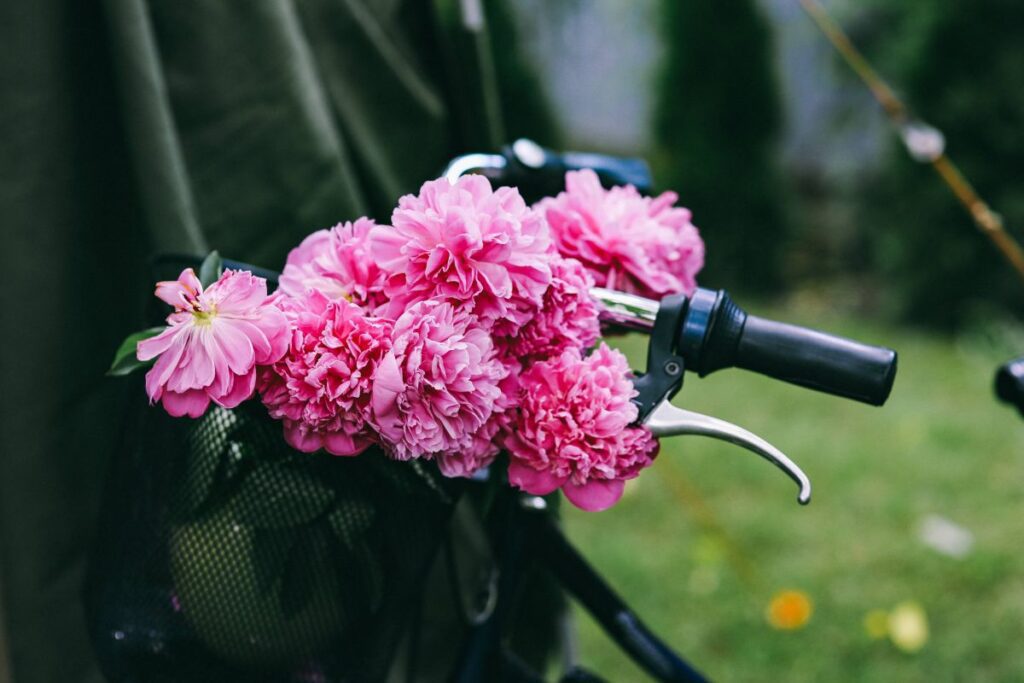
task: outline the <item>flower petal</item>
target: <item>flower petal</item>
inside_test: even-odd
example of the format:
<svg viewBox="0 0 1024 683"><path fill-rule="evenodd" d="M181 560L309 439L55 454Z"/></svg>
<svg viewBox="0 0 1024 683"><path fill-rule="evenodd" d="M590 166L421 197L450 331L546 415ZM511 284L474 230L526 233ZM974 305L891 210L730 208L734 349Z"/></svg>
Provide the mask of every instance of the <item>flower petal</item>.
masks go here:
<svg viewBox="0 0 1024 683"><path fill-rule="evenodd" d="M206 337L208 344L208 351L218 374L230 372L239 375L250 372L255 364L255 355L253 345L246 333L245 327L228 318L219 317L210 322L209 333Z"/></svg>
<svg viewBox="0 0 1024 683"><path fill-rule="evenodd" d="M518 459L512 458L509 465L508 472L509 483L525 492L535 495L546 495L560 488L566 481L567 477L559 477L548 471L540 471Z"/></svg>
<svg viewBox="0 0 1024 683"><path fill-rule="evenodd" d="M593 479L584 484L578 485L568 482L563 487L563 491L567 499L577 507L586 511L599 511L607 509L616 503L622 496L624 489L624 482L618 479L608 480Z"/></svg>
<svg viewBox="0 0 1024 683"><path fill-rule="evenodd" d="M194 389L181 392L167 391L163 393L161 401L165 410L173 417L181 417L186 415L192 418L197 418L204 414L210 404L210 398L204 391Z"/></svg>
<svg viewBox="0 0 1024 683"><path fill-rule="evenodd" d="M215 395L211 396L215 402L225 408L229 409L234 408L250 398L254 394L256 373L252 368L247 374L231 376L228 392L219 396Z"/></svg>
<svg viewBox="0 0 1024 683"><path fill-rule="evenodd" d="M319 451L323 444L322 436L307 429L303 423L299 422L286 421L284 427L284 434L286 442L291 446L300 452L311 453Z"/></svg>
<svg viewBox="0 0 1024 683"><path fill-rule="evenodd" d="M166 303L179 309L188 307L190 303L195 301L202 292L202 286L192 268L186 268L179 276L178 280L157 282L155 296Z"/></svg>
<svg viewBox="0 0 1024 683"><path fill-rule="evenodd" d="M170 326L158 335L139 341L136 348L136 356L139 361L147 361L152 359L167 351L173 343L176 336L182 331L179 326Z"/></svg>
<svg viewBox="0 0 1024 683"><path fill-rule="evenodd" d="M392 351L383 357L373 376L372 395L372 407L375 423L379 431L388 438L393 440L399 437L401 433L399 425L400 419L397 403L397 397L404 390L405 386L396 356Z"/></svg>
<svg viewBox="0 0 1024 683"><path fill-rule="evenodd" d="M324 435L323 444L325 450L330 453L337 456L354 456L363 452L371 444L370 440L363 435L352 435L342 432L335 432Z"/></svg>

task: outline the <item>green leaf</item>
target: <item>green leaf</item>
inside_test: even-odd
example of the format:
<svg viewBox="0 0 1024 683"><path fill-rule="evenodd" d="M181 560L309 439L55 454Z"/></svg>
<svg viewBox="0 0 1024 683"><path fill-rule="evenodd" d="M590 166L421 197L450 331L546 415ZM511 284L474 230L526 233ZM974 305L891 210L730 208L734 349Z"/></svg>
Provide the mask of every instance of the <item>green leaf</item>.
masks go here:
<svg viewBox="0 0 1024 683"><path fill-rule="evenodd" d="M123 341L115 353L112 363L106 374L110 376L125 376L137 369L150 366L155 361L140 361L136 356L136 349L138 342L155 336L164 331L165 327L153 327L130 335Z"/></svg>
<svg viewBox="0 0 1024 683"><path fill-rule="evenodd" d="M338 501L338 505L328 516L328 523L339 540L350 546L355 544L372 525L375 517L375 507L368 500L360 500L347 494L343 499Z"/></svg>
<svg viewBox="0 0 1024 683"><path fill-rule="evenodd" d="M380 565L380 534L370 533L376 510L369 502L350 500L347 495L344 500L339 500L337 508L329 514L326 520L335 537L340 543L334 563L337 568L339 585L345 595L345 603L352 610L361 605L371 612L376 611L382 601L385 574Z"/></svg>
<svg viewBox="0 0 1024 683"><path fill-rule="evenodd" d="M317 588L324 585L325 580L330 581L335 579L328 573L333 565L332 536L321 523L314 526L300 528L295 535L295 542L286 561L281 579L280 600L281 609L286 619L291 619L307 606L316 593Z"/></svg>
<svg viewBox="0 0 1024 683"><path fill-rule="evenodd" d="M184 517L188 518L209 499L216 477L219 462L221 456L215 449L200 447L188 451L184 455L187 459L184 476L180 478L179 492L175 499L177 506Z"/></svg>
<svg viewBox="0 0 1024 683"><path fill-rule="evenodd" d="M246 476L232 502L236 508L241 521L256 528L278 528L293 527L308 523L321 514L334 502L334 491L314 475L305 470L273 462L262 463Z"/></svg>
<svg viewBox="0 0 1024 683"><path fill-rule="evenodd" d="M258 589L264 594L272 590L274 586L283 580L283 576L289 559L292 555L292 549L296 541L296 535L292 529L258 529L254 531L253 544L253 560Z"/></svg>
<svg viewBox="0 0 1024 683"><path fill-rule="evenodd" d="M206 413L188 426L184 450L181 454L183 471L175 477L178 489L173 499L176 514L187 520L192 518L213 496L214 491L219 489L218 482L224 479L224 472L228 463L236 459L244 446L232 437L238 430L240 420L232 411L214 405Z"/></svg>
<svg viewBox="0 0 1024 683"><path fill-rule="evenodd" d="M199 277L200 281L204 288L208 287L219 279L223 270L223 266L221 257L218 251L214 250L209 253L200 266Z"/></svg>

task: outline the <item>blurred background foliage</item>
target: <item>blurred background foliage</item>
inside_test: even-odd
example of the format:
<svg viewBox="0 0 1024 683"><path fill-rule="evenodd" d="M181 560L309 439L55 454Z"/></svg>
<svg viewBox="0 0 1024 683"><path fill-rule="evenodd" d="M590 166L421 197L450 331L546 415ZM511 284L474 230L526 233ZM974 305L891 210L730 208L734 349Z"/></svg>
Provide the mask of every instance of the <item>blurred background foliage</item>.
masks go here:
<svg viewBox="0 0 1024 683"><path fill-rule="evenodd" d="M1024 74L1024 3L1007 0L950 0L943 3L919 1L900 3L879 3L869 13L871 20L868 48L920 116L945 132L948 152L1019 241L1024 223L1024 191L1020 175L1024 167L1024 89L1020 88ZM874 271L891 286L895 315L948 328L971 320L979 304L997 304L1016 311L1024 311L1024 287L983 238L973 231L962 209L932 174L909 159L893 140L881 171L866 184L862 206Z"/></svg>
<svg viewBox="0 0 1024 683"><path fill-rule="evenodd" d="M484 8L487 16L496 71L500 76L500 90L501 106L508 139L527 137L547 147L559 148L562 143L560 124L552 107L550 99L546 97L539 71L532 66L527 56L521 48L522 42L515 20L514 9L506 0L484 0Z"/></svg>
<svg viewBox="0 0 1024 683"><path fill-rule="evenodd" d="M569 533L595 565L653 627L716 680L797 680L1004 681L1024 678L1024 661L1014 640L1024 628L1024 566L1020 552L1024 423L991 396L995 366L1024 350L1024 286L929 166L912 161L882 110L794 0L487 0L516 33L498 70L519 93L504 103L510 132L529 131L567 147L646 156L661 188L677 191L708 244L708 260L701 284L738 290L754 311L899 349L901 370L892 399L879 411L738 373L687 382L679 405L737 422L775 442L806 468L816 487L811 509L798 509L777 473L730 446L695 438L667 441L652 471L631 485L621 506L602 516L567 510ZM1024 3L1015 0L820 0L917 116L944 131L947 152L1019 240L1024 220ZM612 680L643 680L636 669L581 612L582 661ZM773 597L787 587L806 595L814 609L802 629L775 631L764 614ZM971 541L962 555L936 545L925 529L937 520ZM628 336L616 342L642 365L643 342ZM516 104L526 93L547 101L545 108ZM917 615L910 641L897 615Z"/></svg>
<svg viewBox="0 0 1024 683"><path fill-rule="evenodd" d="M767 298L808 290L824 293L848 309L950 331L992 316L1018 315L1024 308L1024 287L929 167L911 161L878 106L801 10L797 0L639 0L629 3L601 0L546 3L541 0L486 0L495 35L509 135L529 134L548 144L644 155L652 162L659 187L678 191L682 205L690 207L709 247L703 282ZM1018 176L1024 165L1024 91L1019 86L1024 69L1024 4L1013 0L909 0L899 3L834 0L823 2L916 113L945 132L949 154L1019 239L1024 221L1024 191Z"/></svg>
<svg viewBox="0 0 1024 683"><path fill-rule="evenodd" d="M710 227L703 232L707 248L706 269L716 277L747 291L775 291L785 284L783 258L793 234L792 223L786 216L787 197L778 169L777 145L782 125L781 101L772 60L772 33L754 0L689 0L685 2L663 2L659 8L660 37L665 46L657 82L653 143L650 156L658 184L681 193L683 203L694 212L698 225ZM718 25L723 30L707 30Z"/></svg>

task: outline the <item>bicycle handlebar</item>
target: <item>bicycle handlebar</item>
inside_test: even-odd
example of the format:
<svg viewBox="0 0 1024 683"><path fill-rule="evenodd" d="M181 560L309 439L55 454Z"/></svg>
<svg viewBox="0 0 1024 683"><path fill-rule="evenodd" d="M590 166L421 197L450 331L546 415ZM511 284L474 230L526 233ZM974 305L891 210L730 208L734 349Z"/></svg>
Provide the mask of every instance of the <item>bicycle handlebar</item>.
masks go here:
<svg viewBox="0 0 1024 683"><path fill-rule="evenodd" d="M496 184L515 186L526 200L531 203L543 197L552 196L563 190L566 171L586 169L595 171L604 187L630 184L642 193L650 193L652 185L651 171L647 162L639 158L630 158L583 152L557 152L541 147L531 140L520 138L497 153L471 153L453 159L442 174L453 182L463 175L470 172L482 174Z"/></svg>
<svg viewBox="0 0 1024 683"><path fill-rule="evenodd" d="M889 396L894 380L897 362L896 353L890 349L863 344L855 341L809 329L748 315L739 340L735 358L735 366L808 388L874 405L882 405Z"/></svg>
<svg viewBox="0 0 1024 683"><path fill-rule="evenodd" d="M1024 415L1024 356L1006 363L999 368L995 380L995 389L998 398L1004 402L1014 406Z"/></svg>
<svg viewBox="0 0 1024 683"><path fill-rule="evenodd" d="M672 344L688 369L702 377L721 369L738 367L804 387L873 405L883 405L891 392L897 368L897 353L891 349L869 345L810 329L749 315L733 302L725 290L698 289L688 298L681 326ZM592 292L604 307L604 319L610 323L634 329L652 330L659 305L651 300L595 288Z"/></svg>

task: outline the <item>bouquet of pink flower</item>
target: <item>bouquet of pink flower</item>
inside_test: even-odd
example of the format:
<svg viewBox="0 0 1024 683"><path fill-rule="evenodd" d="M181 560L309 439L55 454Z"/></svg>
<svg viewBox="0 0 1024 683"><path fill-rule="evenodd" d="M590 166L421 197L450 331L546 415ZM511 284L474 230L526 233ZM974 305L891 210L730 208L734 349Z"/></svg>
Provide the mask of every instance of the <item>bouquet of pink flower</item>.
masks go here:
<svg viewBox="0 0 1024 683"><path fill-rule="evenodd" d="M692 291L703 260L703 244L687 210L673 206L677 196L643 197L631 186L605 190L591 171L568 173L565 192L529 207L515 188L493 188L483 176L425 182L418 195L401 198L388 226L363 218L312 234L290 253L274 293L268 295L267 282L247 271L223 270L208 258L205 283L189 268L177 280L157 283L156 296L173 307L166 326L129 337L114 365L122 370L153 362L145 380L148 397L173 416L199 417L213 404L230 409L257 395L272 418L281 421L287 444L300 451L355 457L375 443L391 459L433 459L446 477L469 477L507 451L509 483L539 496L561 489L572 503L586 510L606 509L620 499L625 482L653 462L658 442L636 420L638 413L626 358L601 343L598 306L589 291L595 284L650 296Z"/></svg>

